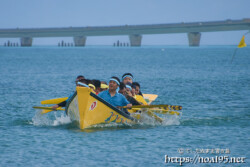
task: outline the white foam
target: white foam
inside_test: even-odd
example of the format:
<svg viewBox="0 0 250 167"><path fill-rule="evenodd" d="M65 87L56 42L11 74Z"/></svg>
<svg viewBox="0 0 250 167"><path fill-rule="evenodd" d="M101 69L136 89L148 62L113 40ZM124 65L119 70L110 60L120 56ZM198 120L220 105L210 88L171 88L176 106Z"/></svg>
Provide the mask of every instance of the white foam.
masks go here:
<svg viewBox="0 0 250 167"><path fill-rule="evenodd" d="M32 119L31 125L32 124L36 126L57 126L71 123L70 117L66 116L64 113L60 113L60 115L59 115L56 113L50 115L48 114L42 114L39 112L38 111Z"/></svg>
<svg viewBox="0 0 250 167"><path fill-rule="evenodd" d="M123 127L124 125L125 124L111 122L110 123L102 124L92 125L91 128L102 128L117 127ZM131 124L127 124L125 125L131 126Z"/></svg>
<svg viewBox="0 0 250 167"><path fill-rule="evenodd" d="M164 118L164 122L163 120L162 125L166 126L173 125L180 125L180 120L181 116L175 115L166 115Z"/></svg>
<svg viewBox="0 0 250 167"><path fill-rule="evenodd" d="M161 117L163 120L164 121L160 123L160 122L156 120L152 117L151 117L148 115L143 113L141 114L140 123L141 125L145 125L160 126L158 125L163 126L176 125L180 125L180 116L174 115L162 115L162 114L158 116Z"/></svg>
<svg viewBox="0 0 250 167"><path fill-rule="evenodd" d="M71 121L70 117L66 116L68 115L61 114L61 116L57 117L55 114L55 118L56 118L53 122L53 126L64 125L62 124L67 124L71 123Z"/></svg>

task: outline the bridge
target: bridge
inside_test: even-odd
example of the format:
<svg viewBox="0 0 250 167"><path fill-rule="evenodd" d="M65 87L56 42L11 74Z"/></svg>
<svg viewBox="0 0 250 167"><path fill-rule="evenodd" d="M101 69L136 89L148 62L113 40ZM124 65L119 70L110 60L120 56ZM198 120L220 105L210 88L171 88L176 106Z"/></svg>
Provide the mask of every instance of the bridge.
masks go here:
<svg viewBox="0 0 250 167"><path fill-rule="evenodd" d="M157 34L185 33L187 33L189 42L189 46L199 46L201 36L201 32L206 32L229 31L250 30L250 18L239 20L229 20L221 21L197 22L185 23L161 24L143 25L133 25L111 26L98 26L76 27L50 28L26 28L4 29L0 29L0 38L20 38L21 46L32 46L32 38L51 37L73 37L74 42L76 46L85 46L87 37L92 36L106 36L125 35L129 35L130 45L133 46L141 46L142 35Z"/></svg>

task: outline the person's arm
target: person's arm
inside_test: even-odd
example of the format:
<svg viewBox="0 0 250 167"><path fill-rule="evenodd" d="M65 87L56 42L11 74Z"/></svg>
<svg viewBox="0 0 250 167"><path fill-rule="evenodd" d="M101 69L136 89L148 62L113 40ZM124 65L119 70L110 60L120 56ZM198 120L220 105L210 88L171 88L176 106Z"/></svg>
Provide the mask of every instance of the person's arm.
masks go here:
<svg viewBox="0 0 250 167"><path fill-rule="evenodd" d="M128 105L127 103L127 108L130 109L132 108L132 104L130 102Z"/></svg>
<svg viewBox="0 0 250 167"><path fill-rule="evenodd" d="M51 107L53 108L51 109L55 110L60 106L57 104Z"/></svg>
<svg viewBox="0 0 250 167"><path fill-rule="evenodd" d="M126 96L127 101L133 105L141 105L138 101L131 96L126 95L128 96Z"/></svg>
<svg viewBox="0 0 250 167"><path fill-rule="evenodd" d="M132 106L132 104L127 100L125 96L121 95L123 99L123 105L130 109Z"/></svg>
<svg viewBox="0 0 250 167"><path fill-rule="evenodd" d="M52 107L53 110L57 109L59 107L65 107L67 103L68 100L69 99L75 94L73 92L68 98L68 99L64 101L60 103L53 106Z"/></svg>
<svg viewBox="0 0 250 167"><path fill-rule="evenodd" d="M67 103L67 99L66 101L64 101L60 103L53 106L52 107L53 110L55 110L59 107L65 107Z"/></svg>
<svg viewBox="0 0 250 167"><path fill-rule="evenodd" d="M66 101L64 101L58 104L59 107L65 107L67 103L67 99Z"/></svg>

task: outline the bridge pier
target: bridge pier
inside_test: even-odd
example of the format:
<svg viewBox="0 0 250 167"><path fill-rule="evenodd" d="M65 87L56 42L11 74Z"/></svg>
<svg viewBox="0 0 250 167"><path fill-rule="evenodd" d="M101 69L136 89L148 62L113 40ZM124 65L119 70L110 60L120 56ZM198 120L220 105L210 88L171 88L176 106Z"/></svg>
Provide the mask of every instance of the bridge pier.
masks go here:
<svg viewBox="0 0 250 167"><path fill-rule="evenodd" d="M191 32L189 33L188 34L189 46L199 46L200 44L201 33L199 32Z"/></svg>
<svg viewBox="0 0 250 167"><path fill-rule="evenodd" d="M129 35L130 45L130 46L137 47L141 46L142 35L137 34L135 35Z"/></svg>
<svg viewBox="0 0 250 167"><path fill-rule="evenodd" d="M21 46L24 47L31 47L32 45L32 38L30 37L23 37L19 40L21 41Z"/></svg>
<svg viewBox="0 0 250 167"><path fill-rule="evenodd" d="M74 38L74 42L75 46L80 47L84 47L86 43L86 37L84 36L77 36L75 37Z"/></svg>

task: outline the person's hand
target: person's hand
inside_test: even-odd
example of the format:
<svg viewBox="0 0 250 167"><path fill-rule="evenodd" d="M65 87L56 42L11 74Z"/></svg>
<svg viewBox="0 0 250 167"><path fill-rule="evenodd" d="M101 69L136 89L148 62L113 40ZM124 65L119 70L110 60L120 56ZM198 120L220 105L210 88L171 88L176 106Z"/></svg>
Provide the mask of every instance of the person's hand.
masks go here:
<svg viewBox="0 0 250 167"><path fill-rule="evenodd" d="M59 107L59 105L56 105L52 106L52 109L55 110Z"/></svg>
<svg viewBox="0 0 250 167"><path fill-rule="evenodd" d="M127 104L127 108L130 109L132 108L132 104Z"/></svg>

